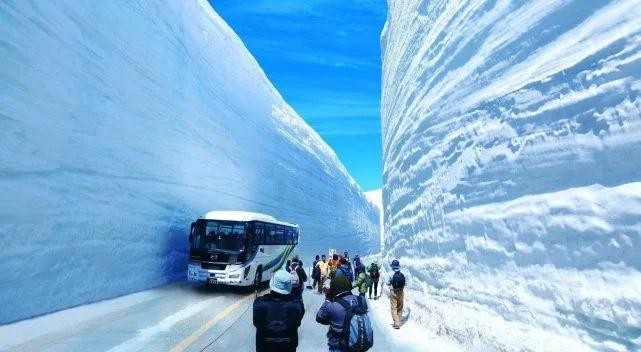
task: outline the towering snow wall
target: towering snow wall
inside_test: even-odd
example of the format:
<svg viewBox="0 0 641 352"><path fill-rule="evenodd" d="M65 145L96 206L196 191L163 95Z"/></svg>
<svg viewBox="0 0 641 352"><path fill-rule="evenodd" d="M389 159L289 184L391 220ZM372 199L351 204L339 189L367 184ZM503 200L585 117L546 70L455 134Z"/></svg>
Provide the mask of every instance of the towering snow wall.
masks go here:
<svg viewBox="0 0 641 352"><path fill-rule="evenodd" d="M641 23L641 0L604 1L564 0L439 0L389 0L388 20L381 39L384 52L382 113L384 148L384 191L386 247L388 257L399 257L410 275L410 305L430 314L412 313L427 326L471 345L482 344L490 350L577 351L637 351L641 346Z"/></svg>
<svg viewBox="0 0 641 352"><path fill-rule="evenodd" d="M378 250L378 214L376 208L368 202L336 156L321 138L284 102L240 40L204 0L36 1L9 0L0 2L0 308L0 324L81 303L106 298L183 278L187 254L187 229L191 221L211 209L237 209L263 212L301 225L301 251L306 257L333 247L365 252Z"/></svg>

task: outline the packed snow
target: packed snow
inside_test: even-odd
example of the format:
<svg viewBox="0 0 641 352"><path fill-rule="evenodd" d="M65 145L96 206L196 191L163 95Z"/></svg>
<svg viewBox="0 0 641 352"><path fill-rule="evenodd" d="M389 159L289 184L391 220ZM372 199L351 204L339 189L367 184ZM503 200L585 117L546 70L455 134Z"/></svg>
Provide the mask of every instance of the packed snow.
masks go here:
<svg viewBox="0 0 641 352"><path fill-rule="evenodd" d="M383 60L382 114L384 154L383 194L386 256L399 258L409 278L408 299L415 308L414 318L427 329L457 340L468 350L535 351L638 351L641 347L641 80L641 1L525 0L471 1L389 0L388 20L382 34Z"/></svg>
<svg viewBox="0 0 641 352"><path fill-rule="evenodd" d="M0 324L160 285L185 276L187 252L187 229L191 221L210 210L244 210L264 213L301 225L301 254L308 256L347 242L361 253L378 251L378 210L370 204L330 147L284 101L236 35L204 0L164 1L89 1L73 0L61 2L8 0L0 2L0 248Z"/></svg>

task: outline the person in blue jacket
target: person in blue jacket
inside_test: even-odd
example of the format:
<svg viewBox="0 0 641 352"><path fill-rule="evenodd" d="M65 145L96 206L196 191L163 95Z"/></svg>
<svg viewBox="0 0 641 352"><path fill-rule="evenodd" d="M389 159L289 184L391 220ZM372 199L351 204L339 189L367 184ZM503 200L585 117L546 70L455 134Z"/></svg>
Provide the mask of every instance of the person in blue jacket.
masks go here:
<svg viewBox="0 0 641 352"><path fill-rule="evenodd" d="M340 265L336 273L336 277L340 277L343 276L347 279L350 284L350 286L354 279L354 278L350 263L347 259L343 258L342 258L340 262Z"/></svg>
<svg viewBox="0 0 641 352"><path fill-rule="evenodd" d="M345 276L336 276L330 283L330 295L331 299L325 301L316 314L316 321L323 325L329 325L328 334L327 332L329 352L342 352L346 350L347 343L346 338L346 332L344 329L349 328L345 323L347 311L337 300L342 299L352 303L353 305L360 304L366 312L367 304L364 299L360 299L351 292L352 286Z"/></svg>

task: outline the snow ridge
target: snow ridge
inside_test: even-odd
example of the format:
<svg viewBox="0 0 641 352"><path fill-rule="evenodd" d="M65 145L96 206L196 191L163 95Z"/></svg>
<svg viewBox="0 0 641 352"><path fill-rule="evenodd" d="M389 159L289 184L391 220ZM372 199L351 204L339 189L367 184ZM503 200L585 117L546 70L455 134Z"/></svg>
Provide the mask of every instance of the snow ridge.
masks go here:
<svg viewBox="0 0 641 352"><path fill-rule="evenodd" d="M425 312L423 323L468 344L510 351L524 350L629 351L641 349L641 260L638 254L641 244L641 109L641 1L520 0L474 1L389 0L388 20L381 38L383 50L383 86L382 107L384 162L385 249L388 257L399 257L412 277L410 295Z"/></svg>
<svg viewBox="0 0 641 352"><path fill-rule="evenodd" d="M347 243L361 253L378 251L378 210L370 204L330 147L283 100L243 44L205 0L165 1L96 1L32 2L10 0L0 3L0 247L0 324L160 285L184 277L187 251L186 233L191 220L210 210L245 210L265 213L301 225L301 254L307 257Z"/></svg>

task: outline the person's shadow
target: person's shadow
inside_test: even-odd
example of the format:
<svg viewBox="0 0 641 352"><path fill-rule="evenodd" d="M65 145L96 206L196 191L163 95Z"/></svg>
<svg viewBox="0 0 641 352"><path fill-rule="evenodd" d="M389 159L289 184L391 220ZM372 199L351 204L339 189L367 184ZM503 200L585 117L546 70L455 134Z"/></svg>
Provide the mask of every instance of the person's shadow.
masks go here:
<svg viewBox="0 0 641 352"><path fill-rule="evenodd" d="M409 320L411 312L411 310L410 308L405 308L401 317L401 324L403 325Z"/></svg>

